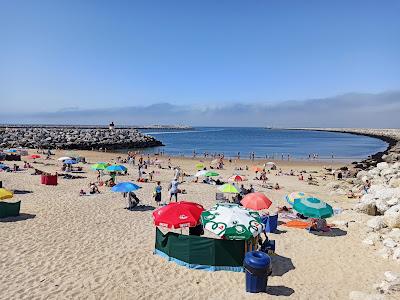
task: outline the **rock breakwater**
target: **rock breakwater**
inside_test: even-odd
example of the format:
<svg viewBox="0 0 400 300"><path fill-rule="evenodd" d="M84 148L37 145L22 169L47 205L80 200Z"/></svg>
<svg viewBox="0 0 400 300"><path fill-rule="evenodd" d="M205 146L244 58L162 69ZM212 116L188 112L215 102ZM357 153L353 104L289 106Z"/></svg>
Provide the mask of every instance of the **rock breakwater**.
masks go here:
<svg viewBox="0 0 400 300"><path fill-rule="evenodd" d="M37 128L14 128L2 127L0 130L0 148L22 147L27 148L51 148L72 149L87 150L103 148L111 149L132 148L141 148L157 146L163 146L161 142L152 137L145 135L134 129L115 129L111 130L107 129L71 128L51 128L47 127Z"/></svg>

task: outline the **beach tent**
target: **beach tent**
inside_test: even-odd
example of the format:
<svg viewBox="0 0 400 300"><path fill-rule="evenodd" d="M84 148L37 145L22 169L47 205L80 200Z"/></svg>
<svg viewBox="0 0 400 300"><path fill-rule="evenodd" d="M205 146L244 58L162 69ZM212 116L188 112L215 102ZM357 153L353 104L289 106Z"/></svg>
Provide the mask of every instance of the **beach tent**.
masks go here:
<svg viewBox="0 0 400 300"><path fill-rule="evenodd" d="M0 218L2 218L18 216L20 211L20 205L21 201L15 202L5 202L4 200L13 198L13 193L3 188L0 188Z"/></svg>
<svg viewBox="0 0 400 300"><path fill-rule="evenodd" d="M218 271L223 270L230 271L243 272L243 261L246 250L246 241L242 240L225 240L209 238L192 235L186 235L170 232L164 234L156 227L156 236L154 253L168 260L189 268L196 269L200 269L210 271Z"/></svg>

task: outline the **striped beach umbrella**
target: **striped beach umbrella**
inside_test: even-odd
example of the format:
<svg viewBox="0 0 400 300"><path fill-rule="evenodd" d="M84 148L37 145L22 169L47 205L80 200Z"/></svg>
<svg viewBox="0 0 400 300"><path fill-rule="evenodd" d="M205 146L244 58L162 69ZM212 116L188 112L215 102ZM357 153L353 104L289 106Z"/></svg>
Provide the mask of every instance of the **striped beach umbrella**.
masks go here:
<svg viewBox="0 0 400 300"><path fill-rule="evenodd" d="M285 196L285 200L292 206L293 206L295 199L301 199L310 196L303 192L293 192Z"/></svg>
<svg viewBox="0 0 400 300"><path fill-rule="evenodd" d="M293 209L294 209L301 214L307 217L316 218L327 218L332 216L333 214L333 209L330 205L323 201L317 198L313 197L304 197L306 198L296 199L294 201Z"/></svg>

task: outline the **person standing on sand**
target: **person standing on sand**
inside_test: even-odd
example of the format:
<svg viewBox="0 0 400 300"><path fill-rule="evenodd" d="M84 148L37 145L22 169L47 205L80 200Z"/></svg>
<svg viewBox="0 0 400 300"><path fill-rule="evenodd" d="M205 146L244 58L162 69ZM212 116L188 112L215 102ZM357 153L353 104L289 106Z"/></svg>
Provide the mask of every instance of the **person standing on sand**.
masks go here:
<svg viewBox="0 0 400 300"><path fill-rule="evenodd" d="M171 181L169 188L169 192L170 196L169 201L171 202L173 196L175 196L175 202L179 201L178 200L178 189L179 181L178 183L177 179L173 179L173 181Z"/></svg>
<svg viewBox="0 0 400 300"><path fill-rule="evenodd" d="M157 206L160 206L161 204L162 195L161 194L162 188L161 183L162 182L158 181L153 193L155 200L157 204Z"/></svg>

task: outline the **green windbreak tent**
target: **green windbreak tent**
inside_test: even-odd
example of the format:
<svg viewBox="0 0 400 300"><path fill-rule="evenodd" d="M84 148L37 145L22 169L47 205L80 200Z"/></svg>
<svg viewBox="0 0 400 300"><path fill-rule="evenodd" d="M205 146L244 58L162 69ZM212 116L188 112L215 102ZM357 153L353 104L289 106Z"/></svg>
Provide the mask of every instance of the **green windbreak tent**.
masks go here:
<svg viewBox="0 0 400 300"><path fill-rule="evenodd" d="M164 234L156 227L156 232L155 253L169 260L190 268L197 269L203 269L211 271L225 270L243 272L243 261L245 253L245 247L246 241L242 240L225 240L208 238L191 235L184 235L171 232Z"/></svg>

